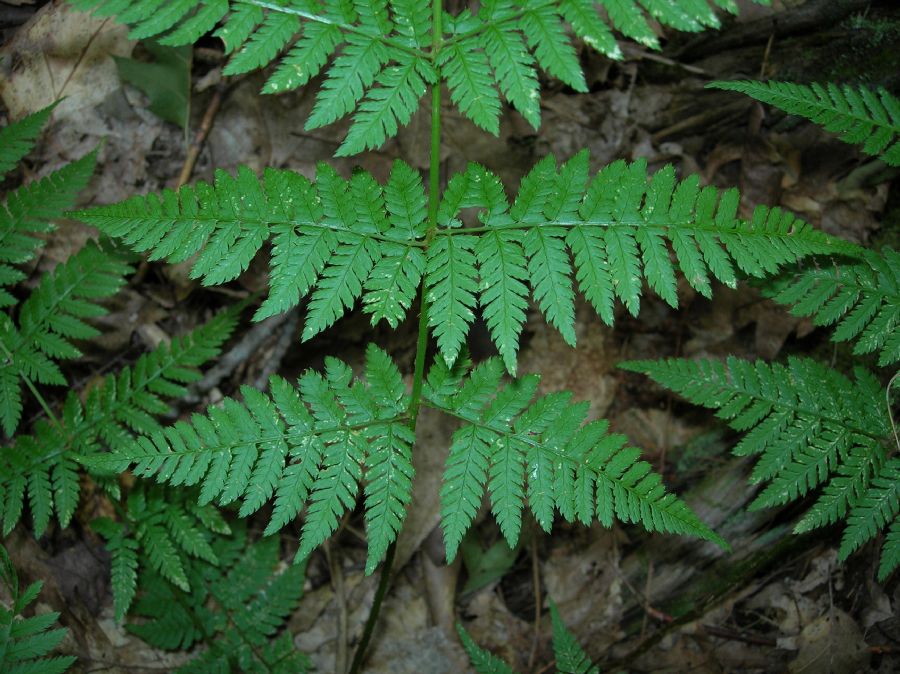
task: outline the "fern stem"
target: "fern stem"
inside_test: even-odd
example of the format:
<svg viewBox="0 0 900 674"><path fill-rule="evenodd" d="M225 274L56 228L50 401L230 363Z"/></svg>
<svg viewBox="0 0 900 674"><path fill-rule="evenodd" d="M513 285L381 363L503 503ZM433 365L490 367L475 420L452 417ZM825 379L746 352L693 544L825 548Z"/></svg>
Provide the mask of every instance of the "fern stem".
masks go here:
<svg viewBox="0 0 900 674"><path fill-rule="evenodd" d="M19 370L18 374L25 383L26 386L31 392L46 414L51 420L55 426L62 430L63 426L46 401L29 377ZM2 348L3 354L11 366L14 362L14 356L0 339L0 348Z"/></svg>
<svg viewBox="0 0 900 674"><path fill-rule="evenodd" d="M381 605L389 585L390 573L396 550L396 540L387 548L385 559L383 563L375 596L373 600L373 605L368 616L361 639L357 647L348 674L358 674L362 669L366 649L370 641L380 610Z"/></svg>
<svg viewBox="0 0 900 674"><path fill-rule="evenodd" d="M437 231L437 220L440 195L441 103L441 81L438 63L438 56L442 43L442 3L438 0L432 0L432 57L435 68L438 72L437 83L431 86L431 136L429 176L428 225L425 241L426 248L431 242ZM420 287L420 311L412 393L410 405L410 427L415 431L421 401L424 378L425 361L428 339L428 313L429 305L423 277Z"/></svg>
<svg viewBox="0 0 900 674"><path fill-rule="evenodd" d="M432 48L430 56L437 74L436 83L431 86L431 135L429 169L428 227L425 239L426 247L432 240L436 232L440 191L441 103L441 81L438 57L442 43L442 0L432 0ZM420 307L417 342L412 389L409 411L409 423L411 430L415 432L421 402L425 370L425 361L428 342L428 303L424 277L420 283ZM363 635L357 647L348 674L357 674L361 671L367 648L379 616L381 605L389 585L396 549L396 539L389 546L380 572L379 583L364 629Z"/></svg>

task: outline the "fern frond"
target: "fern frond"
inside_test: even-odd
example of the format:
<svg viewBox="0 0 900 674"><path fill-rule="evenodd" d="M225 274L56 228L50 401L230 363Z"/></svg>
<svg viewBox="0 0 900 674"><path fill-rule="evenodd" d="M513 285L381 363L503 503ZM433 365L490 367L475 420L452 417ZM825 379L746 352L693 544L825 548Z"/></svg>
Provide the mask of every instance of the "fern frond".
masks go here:
<svg viewBox="0 0 900 674"><path fill-rule="evenodd" d="M781 304L793 305L791 311L796 316L812 316L814 325L835 326L832 341L856 341L853 352L857 355L879 351L879 366L887 366L900 361L900 254L889 247L878 253L867 250L858 262L843 262L832 267L812 267L770 282L764 289L764 294Z"/></svg>
<svg viewBox="0 0 900 674"><path fill-rule="evenodd" d="M533 49L537 61L543 69L578 92L587 92L588 90L581 67L574 49L565 32L558 13L555 8L537 0L532 0L526 4L519 25L529 46Z"/></svg>
<svg viewBox="0 0 900 674"><path fill-rule="evenodd" d="M620 364L625 369L643 373L692 402L713 409L735 429L747 433L734 450L737 455L759 455L751 481L769 483L751 506L757 508L784 505L824 485L821 496L795 529L799 533L849 517L840 553L843 559L896 516L899 479L897 459L887 461L890 421L884 391L876 379L860 367L855 370L855 381L810 359L789 358L787 366L729 358L726 362L670 359L662 361L636 361Z"/></svg>
<svg viewBox="0 0 900 674"><path fill-rule="evenodd" d="M552 640L557 672L561 674L599 674L599 668L593 665L573 634L569 631L561 618L554 602L550 600L549 604L550 608L552 627Z"/></svg>
<svg viewBox="0 0 900 674"><path fill-rule="evenodd" d="M0 578L11 598L11 606L0 605L0 671L12 674L26 674L32 672L43 674L62 674L77 660L74 656L47 656L65 638L66 630L61 628L52 629L60 615L56 612L43 613L26 619L21 614L36 599L42 588L42 581L37 581L20 592L18 577L5 548L0 544Z"/></svg>
<svg viewBox="0 0 900 674"><path fill-rule="evenodd" d="M60 426L45 420L38 421L32 435L19 435L12 446L0 449L0 522L4 534L8 534L20 519L26 498L30 501L36 535L41 535L49 523L50 516L55 512L61 525L67 526L77 506L79 495L78 462L107 448L118 449L134 441L134 433L160 432L162 428L153 417L170 412L166 399L180 397L186 393L185 385L199 379L200 375L196 368L218 355L221 346L234 329L238 312L237 308L221 313L196 330L140 357L132 367L123 369L118 375L103 378L90 389L83 403L75 391L70 393L63 406Z"/></svg>
<svg viewBox="0 0 900 674"><path fill-rule="evenodd" d="M481 128L494 135L499 134L500 101L491 76L490 67L486 56L474 41L464 40L443 49L440 53L441 60L438 65L450 91L451 100L459 108L460 112Z"/></svg>
<svg viewBox="0 0 900 674"><path fill-rule="evenodd" d="M299 379L299 391L278 376L270 379L271 397L243 386L244 404L227 398L221 407L209 407L207 416L193 415L190 425L183 422L139 438L136 442L108 454L93 455L88 463L96 469L122 470L132 463L137 474L173 485L200 485L200 505L215 501L223 505L241 500L241 517L249 516L274 497L275 507L266 534L275 532L297 516L308 504L297 558L304 558L336 530L340 516L353 507L365 471L367 519L370 523L370 571L396 536L411 495L410 433L405 415L408 403L397 368L383 352L371 345L367 352L367 383L353 381L349 367L337 359L327 359L325 376L310 370Z"/></svg>
<svg viewBox="0 0 900 674"><path fill-rule="evenodd" d="M21 395L17 385L11 381L16 377L44 384L65 385L66 381L55 360L77 358L82 354L70 340L92 338L99 334L98 330L81 319L106 315L106 309L93 301L114 294L125 282L124 276L131 272L131 268L117 257L104 252L94 245L90 244L45 276L20 308L17 327L5 314L0 315L0 343L4 360L0 405L8 411L2 417L4 432L11 436L18 425L21 409Z"/></svg>
<svg viewBox="0 0 900 674"><path fill-rule="evenodd" d="M279 573L277 567L280 561L277 537L266 538L252 544L246 544L246 533L240 528L232 538L214 540L214 553L220 561L218 566L199 560L191 561L188 570L192 580L190 593L172 586L157 575L145 574L141 586L142 594L135 605L135 612L146 620L128 625L128 629L152 645L167 650L186 650L198 643L205 644L206 650L175 671L181 674L201 674L233 671L235 663L240 663L241 671L263 671L275 674L305 673L312 665L307 657L294 649L289 632L275 636L302 596L304 575L303 566L290 566Z"/></svg>
<svg viewBox="0 0 900 674"><path fill-rule="evenodd" d="M567 397L552 394L532 401L540 377L531 375L501 386L503 367L500 359L489 359L472 370L454 395L433 397L431 385L425 390L426 403L466 422L454 433L441 490L442 524L448 560L452 561L465 532L469 529L482 500L486 481L494 515L510 547L516 545L521 527L521 514L526 501L541 527L549 531L555 506L567 520L598 521L610 527L614 519L641 524L647 530L692 535L724 545L723 541L702 523L681 500L666 492L659 475L652 472L650 465L639 459L639 450L625 446L625 437L608 433L608 422L596 421L583 425L586 406L570 404ZM577 509L567 505L582 500Z"/></svg>
<svg viewBox="0 0 900 674"><path fill-rule="evenodd" d="M677 305L676 272L681 271L696 290L709 297L713 278L734 287L739 273L762 278L810 254L859 254L856 246L830 237L777 208L758 207L748 221L738 217L738 192L701 188L695 176L678 183L670 166L648 179L645 162L610 164L587 183L588 156L581 152L557 169L553 157L543 159L525 179L511 208L498 178L477 164L450 179L438 209L438 228L432 240L425 241L423 186L415 171L398 161L384 190L368 173L358 172L347 182L326 166L320 165L315 183L290 171L267 170L262 183L242 168L236 179L219 172L215 186L204 184L82 211L75 216L157 259L164 257L174 262L199 254L191 274L209 284L231 281L244 269L268 237L274 242L269 297L257 311L256 320L293 307L308 293L312 296L303 336L306 340L333 324L360 299L373 318L398 325L412 304L416 285L424 273L427 296L434 307L428 318L446 362L454 362L480 302L495 343L512 373L527 295L522 286L526 279L539 308L569 343L575 343L573 277L603 320L612 323L614 301L618 297L633 315L638 315L643 280L672 306ZM483 227L461 228L460 210L476 208ZM414 222L398 211L417 203Z"/></svg>
<svg viewBox="0 0 900 674"><path fill-rule="evenodd" d="M864 86L838 85L831 83L804 85L787 82L761 82L749 81L727 82L719 81L707 85L713 88L740 92L762 102L770 104L790 114L801 116L820 125L827 131L835 133L845 142L860 145L863 152L878 157L889 165L900 166L900 101L881 87L876 93Z"/></svg>

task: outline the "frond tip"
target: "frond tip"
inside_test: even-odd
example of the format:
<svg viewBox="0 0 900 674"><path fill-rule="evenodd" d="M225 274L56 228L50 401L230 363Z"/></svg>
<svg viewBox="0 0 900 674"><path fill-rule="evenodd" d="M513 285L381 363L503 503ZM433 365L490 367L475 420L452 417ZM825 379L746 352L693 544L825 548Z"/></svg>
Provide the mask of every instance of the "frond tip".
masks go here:
<svg viewBox="0 0 900 674"><path fill-rule="evenodd" d="M900 166L900 101L881 87L876 93L864 86L839 85L831 83L805 85L786 82L768 82L746 81L728 82L720 81L711 83L708 87L740 92L762 102L770 104L790 114L801 116L820 125L826 130L837 134L844 142L860 145L864 153L878 157L889 165Z"/></svg>
<svg viewBox="0 0 900 674"><path fill-rule="evenodd" d="M548 394L532 401L540 378L533 374L501 386L503 366L496 357L480 364L468 374L449 370L439 359L429 375L425 396L427 404L465 422L453 435L441 490L442 525L448 561L454 558L462 538L471 525L487 488L493 513L508 544L515 547L521 530L522 516L526 501L539 525L549 532L556 509L569 522L577 520L587 525L596 519L609 528L615 519L639 524L648 530L696 536L727 548L727 544L697 518L684 502L666 491L661 479L640 456L640 451L627 445L623 435L609 434L606 420L586 423L587 403L572 404L570 392Z"/></svg>
<svg viewBox="0 0 900 674"><path fill-rule="evenodd" d="M858 262L845 261L828 266L809 266L805 269L774 279L763 286L764 294L780 304L792 305L791 313L800 316L811 316L815 325L835 325L832 340L837 342L855 340L854 354L859 355L878 351L879 356L878 365L884 367L900 361L900 254L887 246L879 253L867 250Z"/></svg>

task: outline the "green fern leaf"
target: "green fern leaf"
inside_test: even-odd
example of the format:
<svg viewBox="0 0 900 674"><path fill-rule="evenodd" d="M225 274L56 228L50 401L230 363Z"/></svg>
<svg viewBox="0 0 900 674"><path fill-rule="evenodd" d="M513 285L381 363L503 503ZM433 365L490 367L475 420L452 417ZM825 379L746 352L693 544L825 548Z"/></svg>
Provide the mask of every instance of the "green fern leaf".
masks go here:
<svg viewBox="0 0 900 674"><path fill-rule="evenodd" d="M900 460L892 457L875 474L866 489L851 507L839 550L839 559L844 560L867 541L875 537L881 529L886 528L900 512Z"/></svg>
<svg viewBox="0 0 900 674"><path fill-rule="evenodd" d="M53 229L52 221L62 216L65 210L73 206L77 195L86 185L95 168L96 152L92 152L84 157L43 178L20 188L9 194L4 205L0 206L0 307L13 305L17 302L2 286L11 285L24 279L24 274L13 266L30 261L43 241L32 234L49 232ZM19 141L12 137L7 140L14 149Z"/></svg>
<svg viewBox="0 0 900 674"><path fill-rule="evenodd" d="M876 93L864 86L853 87L846 85L841 87L833 83L804 85L785 82L756 82L752 81L726 82L711 82L710 87L743 93L759 101L771 104L791 114L799 115L820 125L826 130L838 134L844 142L861 145L861 149L867 154L879 157L889 165L900 166L900 102L885 90L880 88Z"/></svg>
<svg viewBox="0 0 900 674"><path fill-rule="evenodd" d="M181 46L197 42L202 36L211 31L220 20L225 16L229 9L228 0L202 0L196 12L186 18L180 17L174 21L172 30L160 38L159 43L167 46ZM197 7L197 1L188 3L193 7ZM79 4L83 0L78 0ZM186 0L184 4L188 4Z"/></svg>
<svg viewBox="0 0 900 674"><path fill-rule="evenodd" d="M262 93L272 94L285 92L303 86L318 74L330 56L341 42L343 37L340 29L333 25L321 23L309 23L304 26L303 35L284 58L281 63L263 87Z"/></svg>
<svg viewBox="0 0 900 674"><path fill-rule="evenodd" d="M572 27L575 33L590 47L612 59L619 60L624 57L609 28L600 18L591 0L561 0L559 7L561 15Z"/></svg>
<svg viewBox="0 0 900 674"><path fill-rule="evenodd" d="M471 663L477 674L515 674L514 670L509 667L502 659L479 647L462 626L457 622L456 629L463 647L467 654Z"/></svg>
<svg viewBox="0 0 900 674"><path fill-rule="evenodd" d="M317 97L315 105L305 124L306 130L312 130L332 123L353 111L363 96L365 90L371 86L384 65L389 60L390 54L377 35L355 35L349 35L341 54L337 57L329 70L329 74Z"/></svg>
<svg viewBox="0 0 900 674"><path fill-rule="evenodd" d="M606 526L611 526L613 516L623 521L638 523L648 530L693 535L725 545L717 535L702 524L683 502L665 490L658 475L652 472L649 464L639 460L639 451L626 446L623 436L607 434L607 422L593 422L581 427L585 411L584 405L571 405L565 397L554 396L529 403L538 385L536 374L500 388L501 364L498 359L490 359L476 368L454 396L448 398L426 398L429 404L466 422L453 436L441 491L442 525L448 560L452 562L462 537L480 506L486 481L494 514L510 546L516 545L526 496L542 527L549 528L553 504L573 503L572 507L560 507L565 516L574 519L579 487L588 493L590 520L594 515ZM560 467L567 464L584 475L577 486L571 472ZM558 479L555 472L565 475Z"/></svg>
<svg viewBox="0 0 900 674"><path fill-rule="evenodd" d="M279 377L271 378L272 397L246 387L242 389L244 404L227 398L221 407L210 407L207 416L194 415L191 424L181 423L147 435L111 453L94 455L85 461L96 470L123 469L133 462L135 474L173 485L200 485L199 503L241 501L241 517L249 516L274 497L275 507L266 534L278 531L307 507L297 559L303 559L336 529L340 516L353 507L365 471L367 520L370 526L370 572L396 536L410 498L412 473L410 449L413 438L404 417L408 403L400 374L387 355L372 346L367 353L367 383L353 382L350 368L336 359L327 359L325 376L310 371L300 378L300 393ZM184 550L201 557L200 550L185 545L185 538L177 538Z"/></svg>
<svg viewBox="0 0 900 674"><path fill-rule="evenodd" d="M114 294L125 283L124 276L131 272L131 268L119 259L90 244L42 278L41 282L20 308L18 329L4 314L0 322L0 343L8 363L3 369L19 377L44 384L65 385L66 381L54 360L78 358L81 353L70 340L93 338L100 332L81 319L104 315L107 310L91 301ZM21 411L21 395L11 381L11 376L7 373L3 378L1 405L7 410L3 417L3 430L11 436L17 427Z"/></svg>
<svg viewBox="0 0 900 674"><path fill-rule="evenodd" d="M464 40L441 49L438 65L450 91L451 99L461 112L479 127L496 136L499 132L500 101L491 76L490 68L487 58L475 40Z"/></svg>
<svg viewBox="0 0 900 674"><path fill-rule="evenodd" d="M77 659L73 656L46 656L65 639L66 630L61 628L52 629L59 617L59 613L53 612L45 613L26 618L20 614L38 597L42 587L42 581L35 582L20 592L17 574L5 548L0 545L0 578L11 598L11 606L0 606L0 671L16 674L22 673L59 674L66 671Z"/></svg>
<svg viewBox="0 0 900 674"><path fill-rule="evenodd" d="M753 481L770 483L753 504L757 508L784 504L806 495L811 490L824 485L821 496L795 529L798 533L850 517L840 551L843 559L894 518L897 508L897 462L886 462L890 425L884 392L877 380L863 369L857 369L855 382L813 360L790 358L787 367L729 358L727 362L675 360L626 362L621 367L646 374L664 386L677 392L693 402L713 409L735 429L748 432L734 450L739 455L758 454L760 458L753 472Z"/></svg>
<svg viewBox="0 0 900 674"><path fill-rule="evenodd" d="M13 445L0 451L0 512L4 534L8 534L19 520L25 498L40 505L37 512L32 511L36 535L41 535L49 522L50 515L55 512L62 526L67 526L77 506L80 488L77 470L78 461L96 454L104 447L118 449L134 441L133 432L149 433L163 430L153 417L170 411L163 398L184 396L188 391L183 385L200 379L196 367L215 357L235 326L238 308L222 313L193 332L140 357L131 368L125 368L118 375L103 378L88 392L83 406L75 391L69 394L63 407L60 427L41 419L36 425L33 435L19 435ZM183 475L173 475L176 485L185 479Z"/></svg>
<svg viewBox="0 0 900 674"><path fill-rule="evenodd" d="M474 319L475 293L477 289L474 249L478 239L470 236L442 236L428 249L425 280L427 296L432 308L429 314L429 322L434 331L441 352L448 365L452 364L458 355L467 335L469 326Z"/></svg>
<svg viewBox="0 0 900 674"><path fill-rule="evenodd" d="M550 606L552 629L552 639L557 671L560 674L599 674L599 668L593 665L573 634L567 629L560 616L557 608L551 599Z"/></svg>
<svg viewBox="0 0 900 674"><path fill-rule="evenodd" d="M276 674L304 673L312 666L307 657L294 649L289 632L275 636L302 596L304 572L303 566L292 566L279 573L276 569L280 562L278 539L269 537L252 544L246 544L246 535L241 528L232 539L217 539L215 552L221 562L218 567L192 560L189 570L193 581L190 594L172 586L157 576L147 573L142 579L142 595L136 604L136 613L144 618L143 622L126 626L129 630L158 648L170 650L187 650L199 642L206 644L206 649L175 671L179 674L226 672L233 671L234 663L240 663L241 671L264 671Z"/></svg>
<svg viewBox="0 0 900 674"><path fill-rule="evenodd" d="M0 130L0 180L33 149L41 130L47 122L57 104L53 104L1 129Z"/></svg>
<svg viewBox="0 0 900 674"><path fill-rule="evenodd" d="M377 86L370 88L366 97L360 105L345 139L336 152L336 156L346 156L381 147L387 139L396 136L400 127L408 124L426 90L426 84L436 82L437 75L429 63L408 55L396 55L397 64L384 68L376 79Z"/></svg>
<svg viewBox="0 0 900 674"><path fill-rule="evenodd" d="M879 366L886 366L900 361L900 254L890 248L886 248L880 253L866 252L859 262L824 268L813 267L773 281L763 291L778 303L793 305L792 313L799 316L812 316L815 325L835 325L832 340L837 341L857 340L853 352L858 355L879 351Z"/></svg>
<svg viewBox="0 0 900 674"><path fill-rule="evenodd" d="M482 13L485 23L484 50L500 89L509 102L517 109L533 128L538 129L540 125L539 83L534 59L527 49L521 35L508 23L503 23L503 19L512 16L515 10L512 4L503 0L497 0L483 4Z"/></svg>
<svg viewBox="0 0 900 674"><path fill-rule="evenodd" d="M260 68L273 61L300 28L300 20L296 15L274 12L270 12L250 37L240 40L244 45L228 62L222 72L225 75L233 75L242 74ZM220 34L228 46L230 41Z"/></svg>
<svg viewBox="0 0 900 674"><path fill-rule="evenodd" d="M138 574L138 554L139 544L135 539L127 535L126 527L122 524L107 518L97 518L91 524L91 528L107 540L107 548L111 557L111 585L116 622L122 622L128 609L131 605L136 594Z"/></svg>

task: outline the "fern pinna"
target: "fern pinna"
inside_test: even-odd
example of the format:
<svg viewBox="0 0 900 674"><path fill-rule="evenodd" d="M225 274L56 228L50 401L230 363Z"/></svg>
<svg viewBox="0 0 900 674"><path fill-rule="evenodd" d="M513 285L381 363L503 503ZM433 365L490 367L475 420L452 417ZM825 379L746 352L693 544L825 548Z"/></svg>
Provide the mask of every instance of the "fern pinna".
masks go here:
<svg viewBox="0 0 900 674"><path fill-rule="evenodd" d="M40 580L21 590L18 576L5 548L0 544L0 579L11 600L11 605L0 604L0 672L12 674L60 674L68 670L77 658L73 656L46 656L57 647L66 635L66 629L53 628L59 616L57 612L47 612L28 618L22 616L23 611L37 599L43 585Z"/></svg>
<svg viewBox="0 0 900 674"><path fill-rule="evenodd" d="M860 145L864 153L878 157L890 166L900 166L900 101L883 88L875 92L865 86L838 85L831 83L805 85L788 82L761 82L749 81L727 82L711 82L710 87L742 93L762 102L771 104L788 113L804 117L821 125L825 130L837 133L842 140L848 143Z"/></svg>
<svg viewBox="0 0 900 674"><path fill-rule="evenodd" d="M780 304L792 305L791 312L796 315L813 318L813 323L818 326L836 326L831 339L837 342L855 340L854 355L878 352L878 365L884 367L900 361L900 254L887 246L879 253L868 251L857 261L829 261L769 280L764 287L764 293Z"/></svg>
<svg viewBox="0 0 900 674"><path fill-rule="evenodd" d="M458 110L480 127L496 135L499 129L501 93L535 129L540 123L538 67L579 92L588 91L577 55L564 24L590 47L613 59L623 58L611 28L653 49L660 45L651 21L687 32L719 26L719 18L708 0L619 0L603 3L603 13L592 0L485 0L475 15L467 9L454 17L417 0L173 0L164 3L138 0L69 0L74 6L130 25L132 39L157 38L163 45L188 45L219 25L215 33L223 42L230 59L223 72L232 76L278 63L261 91L274 95L306 85L332 60L305 129L322 127L353 113L349 131L336 154L349 155L379 147L409 122L429 86L445 83ZM716 0L711 4L735 14L738 6L731 0Z"/></svg>
<svg viewBox="0 0 900 674"><path fill-rule="evenodd" d="M643 373L695 403L713 409L735 429L747 433L733 450L738 455L759 455L751 481L768 484L751 506L757 508L783 505L821 487L821 495L794 528L799 533L847 519L839 553L842 560L888 525L896 530L900 506L900 460L890 451L896 448L884 389L872 373L857 367L853 382L834 370L809 359L791 358L787 365L755 363L731 357L727 361L670 359L661 361L637 361L621 364L626 369ZM896 567L898 559L897 537L886 538L879 575L882 579Z"/></svg>
<svg viewBox="0 0 900 674"><path fill-rule="evenodd" d="M136 603L134 612L142 621L129 623L126 628L153 646L167 650L190 650L199 644L207 648L174 671L180 674L215 674L235 671L264 674L301 674L312 668L309 659L294 648L290 632L280 627L295 608L303 593L304 567L297 565L276 572L280 557L277 537L268 537L252 544L248 542L244 529L239 527L231 537L217 538L212 542L210 552L217 560L215 564L205 559L193 560L185 567L192 588L190 592L173 586L157 574L142 574L140 599Z"/></svg>
<svg viewBox="0 0 900 674"><path fill-rule="evenodd" d="M186 392L185 385L200 378L197 367L216 356L236 324L236 311L223 312L196 330L138 358L133 366L124 368L117 374L103 377L91 388L83 403L77 391L70 392L63 403L60 417L37 420L31 435L20 434L10 446L0 448L0 517L3 533L7 535L20 520L26 501L30 508L35 533L42 536L55 512L62 527L69 524L79 501L79 467L92 455L127 445L134 441L134 434L158 431L161 427L154 417L169 412L170 408L166 400L179 397ZM116 484L108 480L104 483L115 493ZM103 474L95 474L95 478L102 479Z"/></svg>

